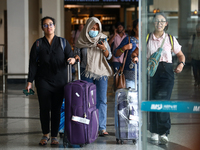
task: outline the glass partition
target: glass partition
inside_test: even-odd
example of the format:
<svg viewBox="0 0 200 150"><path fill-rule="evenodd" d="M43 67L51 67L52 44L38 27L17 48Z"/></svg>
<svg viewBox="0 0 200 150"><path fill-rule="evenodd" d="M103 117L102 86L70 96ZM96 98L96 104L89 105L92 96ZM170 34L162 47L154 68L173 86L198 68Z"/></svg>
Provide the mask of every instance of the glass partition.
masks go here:
<svg viewBox="0 0 200 150"><path fill-rule="evenodd" d="M199 101L200 97L200 44L200 25L198 25L198 14L199 2L196 0L187 0L183 1L179 0L171 0L167 1L161 0L143 0L139 2L139 58L140 62L139 69L139 97L141 109L140 116L140 124L141 126L139 144L138 148L144 150L159 150L163 149L174 150L200 150L200 115L200 105ZM155 64L159 61L158 68ZM149 72L148 74L147 68L149 68Z"/></svg>

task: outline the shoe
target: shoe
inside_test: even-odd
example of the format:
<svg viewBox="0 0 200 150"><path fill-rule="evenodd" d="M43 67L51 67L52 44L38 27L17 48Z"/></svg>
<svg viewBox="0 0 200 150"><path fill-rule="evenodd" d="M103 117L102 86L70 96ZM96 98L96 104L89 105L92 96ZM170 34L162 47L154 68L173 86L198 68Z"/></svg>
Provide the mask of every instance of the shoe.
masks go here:
<svg viewBox="0 0 200 150"><path fill-rule="evenodd" d="M58 139L56 137L52 137L54 138L51 138L51 145L58 145L59 143Z"/></svg>
<svg viewBox="0 0 200 150"><path fill-rule="evenodd" d="M169 142L168 137L164 134L160 136L159 137L159 144L164 145L168 143Z"/></svg>
<svg viewBox="0 0 200 150"><path fill-rule="evenodd" d="M51 139L45 136L43 136L39 144L39 145L43 146L47 145L47 142Z"/></svg>
<svg viewBox="0 0 200 150"><path fill-rule="evenodd" d="M106 133L106 130L103 130L99 131L99 136L103 136L101 137L108 136L109 135L107 131Z"/></svg>
<svg viewBox="0 0 200 150"><path fill-rule="evenodd" d="M151 133L151 138L149 138L153 141L158 141L159 139L159 135L155 133Z"/></svg>

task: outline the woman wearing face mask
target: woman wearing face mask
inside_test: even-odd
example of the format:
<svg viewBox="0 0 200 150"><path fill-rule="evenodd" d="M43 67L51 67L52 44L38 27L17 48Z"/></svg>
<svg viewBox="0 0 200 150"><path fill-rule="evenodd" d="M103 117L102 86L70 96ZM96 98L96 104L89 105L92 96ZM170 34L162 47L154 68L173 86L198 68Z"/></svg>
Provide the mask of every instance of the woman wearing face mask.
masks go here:
<svg viewBox="0 0 200 150"><path fill-rule="evenodd" d="M112 70L107 61L107 60L111 59L112 56L111 51L109 45L107 41L107 36L102 33L102 26L98 18L94 17L90 17L92 18L89 18L86 24L81 32L79 37L75 45L75 48L74 53L78 55L74 58L78 59L80 56L81 62L81 79L90 82L94 83L96 86L97 104L97 108L99 111L99 135L102 136L109 135L106 131L107 109L107 87L108 77L112 75ZM100 39L104 39L103 42L98 42Z"/></svg>
<svg viewBox="0 0 200 150"><path fill-rule="evenodd" d="M162 43L163 43L161 56L158 67L153 77L150 77L150 100L170 100L171 95L174 84L174 72L179 74L182 70L184 66L185 62L185 57L181 50L181 47L175 37L173 37L173 48L170 42L170 40L167 33L164 32L168 29L168 23L167 18L164 13L156 13L154 17L154 28L155 26L154 32L150 35L148 44L147 45L147 58L148 58L161 47ZM150 127L149 129L152 134L151 136L151 140L155 141L159 140L159 144L167 144L168 142L168 137L167 137L170 132L171 124L170 118L170 114L166 112L151 112L150 115ZM179 61L179 63L175 69L173 71L172 56L172 51L176 54Z"/></svg>

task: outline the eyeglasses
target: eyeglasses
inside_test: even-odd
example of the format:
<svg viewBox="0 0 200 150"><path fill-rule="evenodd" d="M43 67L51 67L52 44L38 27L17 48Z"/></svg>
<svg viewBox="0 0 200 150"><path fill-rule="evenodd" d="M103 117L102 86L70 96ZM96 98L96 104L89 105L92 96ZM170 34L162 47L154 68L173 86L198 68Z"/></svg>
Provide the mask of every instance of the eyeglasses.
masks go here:
<svg viewBox="0 0 200 150"><path fill-rule="evenodd" d="M43 28L47 28L49 26L51 28L55 25L52 23L48 23L50 24L43 24Z"/></svg>
<svg viewBox="0 0 200 150"><path fill-rule="evenodd" d="M163 21L161 20L162 21L157 20L155 20L156 25L158 23L159 25L159 23L163 24L167 21Z"/></svg>

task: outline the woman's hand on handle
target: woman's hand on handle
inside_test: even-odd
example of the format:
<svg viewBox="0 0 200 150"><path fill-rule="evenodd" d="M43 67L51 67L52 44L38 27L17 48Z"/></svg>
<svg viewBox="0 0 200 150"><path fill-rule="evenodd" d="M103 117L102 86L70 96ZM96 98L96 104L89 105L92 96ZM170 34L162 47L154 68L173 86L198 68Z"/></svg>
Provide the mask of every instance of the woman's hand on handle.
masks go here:
<svg viewBox="0 0 200 150"><path fill-rule="evenodd" d="M75 58L70 58L66 61L70 62L68 63L72 65L76 62Z"/></svg>
<svg viewBox="0 0 200 150"><path fill-rule="evenodd" d="M139 61L137 56L136 55L133 59L132 57L132 62L137 64L138 62Z"/></svg>
<svg viewBox="0 0 200 150"><path fill-rule="evenodd" d="M80 63L80 58L77 54L75 57L75 60L79 60Z"/></svg>

